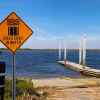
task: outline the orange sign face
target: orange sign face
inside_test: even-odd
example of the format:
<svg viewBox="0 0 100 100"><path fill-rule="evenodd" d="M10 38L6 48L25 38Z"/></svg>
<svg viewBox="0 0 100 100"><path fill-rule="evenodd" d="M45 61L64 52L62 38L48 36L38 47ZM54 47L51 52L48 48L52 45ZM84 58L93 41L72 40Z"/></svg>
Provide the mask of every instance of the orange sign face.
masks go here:
<svg viewBox="0 0 100 100"><path fill-rule="evenodd" d="M18 48L20 48L23 43L32 35L33 31L32 32L31 28L28 27L19 16L17 16L15 12L13 12L9 15L8 16L8 17L3 20L0 24L0 39L3 44L14 53L15 53Z"/></svg>

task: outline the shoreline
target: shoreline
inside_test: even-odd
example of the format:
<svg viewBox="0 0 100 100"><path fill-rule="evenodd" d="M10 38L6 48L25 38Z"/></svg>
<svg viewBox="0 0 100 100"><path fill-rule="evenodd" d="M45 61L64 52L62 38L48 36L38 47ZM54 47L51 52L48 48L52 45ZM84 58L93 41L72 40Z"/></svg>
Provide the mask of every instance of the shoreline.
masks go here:
<svg viewBox="0 0 100 100"><path fill-rule="evenodd" d="M36 77L35 76L33 77L34 76L30 77L26 76L28 77L24 76L25 77L21 76L23 77L17 76L16 79L23 80L28 80L26 81L30 80L29 81L31 80L33 83L35 87L35 83L37 88L37 86L40 87L58 87L62 86L63 88L63 86L68 87L83 86L87 85L87 86L91 85L89 86L100 86L100 78L92 77L72 77L66 76L52 77L38 77L40 76ZM12 77L10 76L6 76L5 79L12 80Z"/></svg>
<svg viewBox="0 0 100 100"><path fill-rule="evenodd" d="M58 78L62 78L60 79L64 78L67 79L65 78L76 79L100 79L100 78L88 76L80 75L73 76L72 74L72 76L68 76L67 74L67 76L61 75L57 75L45 74L41 75L39 74L36 74L32 75L27 75L29 76L24 75L26 76L16 75L16 79L17 78L21 79L20 78L33 79L49 79ZM5 78L7 79L11 79L12 77L12 75L10 75L6 74Z"/></svg>

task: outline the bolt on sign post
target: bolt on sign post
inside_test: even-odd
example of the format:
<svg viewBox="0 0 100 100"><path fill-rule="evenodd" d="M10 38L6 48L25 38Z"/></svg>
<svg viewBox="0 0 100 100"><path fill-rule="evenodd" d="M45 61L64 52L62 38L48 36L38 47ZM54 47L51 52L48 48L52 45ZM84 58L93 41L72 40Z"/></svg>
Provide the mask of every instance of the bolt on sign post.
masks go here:
<svg viewBox="0 0 100 100"><path fill-rule="evenodd" d="M0 24L0 40L13 54L13 84L12 88L13 88L12 94L13 100L16 100L16 76L15 71L16 73L15 62L15 54L17 49L20 48L23 43L31 36L33 32L31 28L14 12L10 13Z"/></svg>

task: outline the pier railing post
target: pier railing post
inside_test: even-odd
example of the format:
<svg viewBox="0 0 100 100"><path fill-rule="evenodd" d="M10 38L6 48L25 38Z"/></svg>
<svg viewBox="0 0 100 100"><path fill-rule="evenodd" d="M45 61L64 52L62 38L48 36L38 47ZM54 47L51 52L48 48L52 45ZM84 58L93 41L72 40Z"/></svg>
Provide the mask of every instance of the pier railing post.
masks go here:
<svg viewBox="0 0 100 100"><path fill-rule="evenodd" d="M61 59L61 45L59 44L58 56L59 62Z"/></svg>
<svg viewBox="0 0 100 100"><path fill-rule="evenodd" d="M84 37L80 42L79 55L79 64L83 65L83 68L85 68L86 62L86 37Z"/></svg>
<svg viewBox="0 0 100 100"><path fill-rule="evenodd" d="M86 38L84 36L83 43L83 65L85 68L86 62Z"/></svg>

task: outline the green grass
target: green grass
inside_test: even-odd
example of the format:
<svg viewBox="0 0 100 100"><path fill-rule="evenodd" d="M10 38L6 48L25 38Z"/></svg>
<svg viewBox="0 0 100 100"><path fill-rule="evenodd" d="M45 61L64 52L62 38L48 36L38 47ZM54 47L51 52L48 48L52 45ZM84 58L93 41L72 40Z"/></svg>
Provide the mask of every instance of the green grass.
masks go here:
<svg viewBox="0 0 100 100"><path fill-rule="evenodd" d="M47 93L43 92L43 94L40 94L38 90L39 89L34 88L32 82L29 80L25 80L17 79L16 82L16 97L19 96L27 95L28 94L32 96L36 96L38 99L39 100L46 100ZM12 81L10 79L6 79L5 84L5 99L3 100L12 100Z"/></svg>

